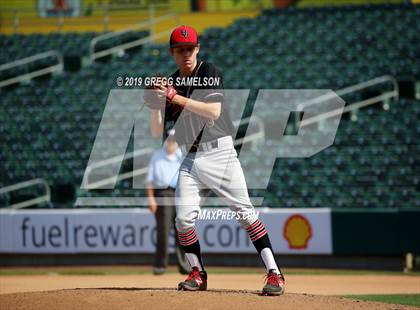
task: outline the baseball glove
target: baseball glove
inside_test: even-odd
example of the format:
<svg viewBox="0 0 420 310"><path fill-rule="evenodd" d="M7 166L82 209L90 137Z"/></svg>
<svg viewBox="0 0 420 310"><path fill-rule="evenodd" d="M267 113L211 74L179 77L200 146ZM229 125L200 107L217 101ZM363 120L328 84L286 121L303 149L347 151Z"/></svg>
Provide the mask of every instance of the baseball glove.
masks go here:
<svg viewBox="0 0 420 310"><path fill-rule="evenodd" d="M147 87L145 89L143 97L145 105L151 109L159 110L160 109L164 107L165 103L165 101L162 95L160 94L158 89L154 87Z"/></svg>
<svg viewBox="0 0 420 310"><path fill-rule="evenodd" d="M168 85L164 83L160 85L153 85L145 88L144 97L145 105L152 109L160 109L164 107L166 103L170 104L177 93L176 89L172 86L168 86ZM160 77L160 75L157 76Z"/></svg>

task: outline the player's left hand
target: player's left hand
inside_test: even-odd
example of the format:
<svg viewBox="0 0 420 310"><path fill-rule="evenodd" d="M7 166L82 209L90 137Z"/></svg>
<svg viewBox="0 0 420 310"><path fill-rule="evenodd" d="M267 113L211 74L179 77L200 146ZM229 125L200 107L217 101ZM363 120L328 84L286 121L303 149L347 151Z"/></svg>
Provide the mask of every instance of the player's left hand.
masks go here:
<svg viewBox="0 0 420 310"><path fill-rule="evenodd" d="M149 87L145 89L143 96L144 102L146 106L152 109L158 110L162 108L164 106L165 100L159 92L158 90L150 87Z"/></svg>

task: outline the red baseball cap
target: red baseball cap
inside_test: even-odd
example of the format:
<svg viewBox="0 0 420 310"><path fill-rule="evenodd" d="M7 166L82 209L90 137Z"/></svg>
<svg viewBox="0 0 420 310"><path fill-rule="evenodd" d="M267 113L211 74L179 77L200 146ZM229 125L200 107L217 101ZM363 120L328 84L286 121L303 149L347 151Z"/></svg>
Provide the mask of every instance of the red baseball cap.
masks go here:
<svg viewBox="0 0 420 310"><path fill-rule="evenodd" d="M194 28L184 25L183 25L174 29L171 34L170 39L170 46L171 48L184 45L190 45L197 46L198 44L198 36L196 31Z"/></svg>

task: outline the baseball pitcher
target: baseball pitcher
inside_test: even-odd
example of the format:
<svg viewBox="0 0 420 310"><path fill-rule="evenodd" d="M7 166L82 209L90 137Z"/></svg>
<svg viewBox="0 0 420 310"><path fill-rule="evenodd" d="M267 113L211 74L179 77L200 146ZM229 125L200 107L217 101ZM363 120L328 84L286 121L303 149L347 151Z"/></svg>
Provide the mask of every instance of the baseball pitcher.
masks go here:
<svg viewBox="0 0 420 310"><path fill-rule="evenodd" d="M170 37L169 51L179 69L166 80L156 83L151 90L145 92L145 104L151 108L151 131L153 136L158 137L171 128L175 129L175 137L185 157L181 165L176 190L176 227L180 243L184 250L191 269L187 279L178 285L179 290L195 291L207 289L207 275L201 256L199 238L196 232L195 223L200 211L200 205L206 197L205 193L211 190L224 200L229 207L239 215L238 222L246 231L263 261L267 271L266 283L262 291L263 295L282 295L285 289L285 281L280 269L275 261L268 233L263 223L258 219L250 200L244 175L233 142L234 127L229 113L228 104L224 99L222 74L214 65L197 59L200 49L197 32L190 26L181 26L174 29ZM207 83L211 80L219 83Z"/></svg>

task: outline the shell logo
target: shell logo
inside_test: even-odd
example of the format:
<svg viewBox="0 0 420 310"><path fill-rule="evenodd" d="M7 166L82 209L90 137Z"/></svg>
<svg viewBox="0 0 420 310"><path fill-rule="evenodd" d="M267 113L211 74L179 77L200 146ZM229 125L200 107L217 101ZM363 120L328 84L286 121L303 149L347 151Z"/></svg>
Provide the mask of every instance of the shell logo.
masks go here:
<svg viewBox="0 0 420 310"><path fill-rule="evenodd" d="M283 236L287 241L290 249L304 249L308 247L308 242L312 236L312 228L310 223L304 216L297 214L292 215L286 220L283 231Z"/></svg>

